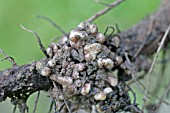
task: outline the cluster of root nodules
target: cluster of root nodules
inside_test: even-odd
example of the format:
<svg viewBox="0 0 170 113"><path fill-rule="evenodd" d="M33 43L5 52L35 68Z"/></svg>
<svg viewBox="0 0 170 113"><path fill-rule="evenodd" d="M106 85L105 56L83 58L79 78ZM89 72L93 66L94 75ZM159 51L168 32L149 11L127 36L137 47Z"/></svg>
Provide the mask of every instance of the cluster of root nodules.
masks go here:
<svg viewBox="0 0 170 113"><path fill-rule="evenodd" d="M131 100L128 93L128 89L126 85L119 75L114 75L116 71L121 70L121 73L126 74L126 76L131 78L127 69L123 66L125 61L123 55L121 55L121 49L119 46L120 42L117 36L114 50L110 50L105 44L106 37L102 33L98 32L98 28L95 24L91 24L87 22L84 22L79 24L77 28L71 31L68 38L66 37L62 39L61 43L57 44L53 43L47 48L47 53L50 57L48 61L44 64L40 62L37 62L36 67L43 76L47 76L53 81L54 85L53 89L50 92L56 103L57 109L60 112L68 112L69 110L73 112L79 108L84 109L91 111L100 112L106 112L129 111L133 111L136 105L131 104Z"/></svg>

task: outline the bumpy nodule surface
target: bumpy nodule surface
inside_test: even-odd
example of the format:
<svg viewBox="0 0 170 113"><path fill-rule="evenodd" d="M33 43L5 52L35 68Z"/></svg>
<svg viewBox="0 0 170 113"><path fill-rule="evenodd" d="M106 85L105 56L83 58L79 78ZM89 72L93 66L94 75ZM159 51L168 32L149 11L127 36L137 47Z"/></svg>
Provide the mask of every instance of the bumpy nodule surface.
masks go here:
<svg viewBox="0 0 170 113"><path fill-rule="evenodd" d="M88 110L92 109L92 105L96 111L101 112L114 112L123 110L131 111L131 102L125 83L120 79L119 75L114 76L113 73L114 72L122 70L122 74L126 74L127 77L131 78L130 75L125 73L128 69L125 67L121 68L125 61L124 57L119 46L120 40L116 36L114 49L109 48L105 46L105 42L107 39L103 34L99 32L97 27L95 24L91 24L87 22L82 22L75 29L70 32L69 37L65 37L64 42L60 42L59 44L52 43L47 49L47 53L50 57L48 61L44 63L40 62L36 62L36 68L43 76L47 76L58 85L54 87L50 92L52 96L55 100L57 104L58 110L62 105L64 97L67 100L71 110L73 111L77 108L82 108ZM60 90L63 92L61 94Z"/></svg>

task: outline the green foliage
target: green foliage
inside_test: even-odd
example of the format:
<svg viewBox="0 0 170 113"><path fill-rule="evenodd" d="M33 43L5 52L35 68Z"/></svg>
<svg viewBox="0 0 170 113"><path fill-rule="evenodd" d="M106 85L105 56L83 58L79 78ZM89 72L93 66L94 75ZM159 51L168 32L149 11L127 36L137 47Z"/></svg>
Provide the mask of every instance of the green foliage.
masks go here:
<svg viewBox="0 0 170 113"><path fill-rule="evenodd" d="M34 60L39 60L44 57L43 53L40 51L39 46L36 40L32 34L25 31L20 28L19 24L25 25L24 26L37 32L41 38L41 39L44 44L46 48L54 37L61 37L62 35L58 30L53 27L47 22L43 20L35 18L38 15L43 15L52 19L59 25L67 32L76 27L80 22L84 21L95 13L104 8L105 6L100 5L95 2L95 0L21 0L0 0L0 46L6 53L14 58L19 65L25 64L33 61ZM126 1L94 22L98 25L101 32L103 32L107 26L113 26L117 23L122 31L123 30L127 29L133 25L138 22L149 14L157 9L160 3L160 0L126 0ZM40 102L36 113L43 113L48 111L49 106L49 100L48 103L46 97L41 95ZM7 104L0 103L0 112L7 113L12 111L11 105ZM3 62L0 62L0 70L10 67L11 64L7 61ZM33 106L34 102L34 94L29 100L29 105ZM106 3L110 3L114 0L102 0L108 2ZM0 59L3 58L3 55L0 55ZM32 106L29 110L32 111ZM6 110L5 107L9 107Z"/></svg>

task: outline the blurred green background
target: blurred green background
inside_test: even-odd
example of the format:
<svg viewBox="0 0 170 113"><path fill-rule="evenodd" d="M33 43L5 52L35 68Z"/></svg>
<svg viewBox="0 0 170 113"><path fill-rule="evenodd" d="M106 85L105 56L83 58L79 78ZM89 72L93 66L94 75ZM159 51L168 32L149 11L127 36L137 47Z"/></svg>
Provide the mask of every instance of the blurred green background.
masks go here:
<svg viewBox="0 0 170 113"><path fill-rule="evenodd" d="M56 22L59 25L67 32L76 27L80 22L84 21L92 15L105 7L96 3L95 0L36 0L0 0L0 46L6 53L14 58L19 65L29 63L35 60L39 60L44 57L35 38L32 34L25 31L20 28L19 24L25 25L24 26L37 32L41 38L41 39L46 48L54 38L63 36L62 34L50 24L48 22L41 19L37 19L37 15L42 15L50 18ZM159 6L161 0L128 0L123 3L95 21L94 21L98 26L100 31L103 33L107 26L113 26L117 23L121 30L125 30L129 28L136 23L137 23L148 15L156 10ZM38 104L38 108L36 113L47 113L51 99L47 98L48 93L42 93L40 97L40 101ZM8 100L7 102L0 103L0 113L12 113L13 107ZM36 94L34 94L28 99L28 104L30 108L29 111L32 112L34 104ZM10 67L12 65L7 61L3 61L5 62L0 62L0 70L2 70ZM103 0L103 2L108 3L114 2L112 0ZM0 55L0 59L3 58L3 55ZM143 100L138 100L139 104ZM142 95L138 95L136 96L142 97Z"/></svg>

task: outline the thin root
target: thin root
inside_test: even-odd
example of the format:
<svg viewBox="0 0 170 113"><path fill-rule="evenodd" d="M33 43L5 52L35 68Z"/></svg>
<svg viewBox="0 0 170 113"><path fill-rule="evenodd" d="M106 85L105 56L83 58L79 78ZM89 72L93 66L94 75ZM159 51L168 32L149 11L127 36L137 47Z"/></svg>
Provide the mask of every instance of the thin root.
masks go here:
<svg viewBox="0 0 170 113"><path fill-rule="evenodd" d="M43 19L49 22L56 28L63 34L67 36L67 33L58 25L53 21L47 17L45 16L38 15L37 18Z"/></svg>
<svg viewBox="0 0 170 113"><path fill-rule="evenodd" d="M22 25L20 23L20 26L22 29L27 31L35 35L35 37L36 37L39 44L40 48L47 58L49 57L47 53L46 52L45 48L42 43L40 39L40 38L36 32L28 29Z"/></svg>
<svg viewBox="0 0 170 113"><path fill-rule="evenodd" d="M16 112L17 105L14 105L13 112L14 113Z"/></svg>
<svg viewBox="0 0 170 113"><path fill-rule="evenodd" d="M53 107L54 101L52 99L50 106L48 113L51 113Z"/></svg>
<svg viewBox="0 0 170 113"><path fill-rule="evenodd" d="M33 113L35 113L35 112L37 108L37 106L40 94L40 91L38 91L35 103L34 104L34 108Z"/></svg>
<svg viewBox="0 0 170 113"><path fill-rule="evenodd" d="M112 28L112 31L109 36L109 38L112 36L115 31L115 28L111 26L108 26L105 31L104 33L105 37L110 27L111 30Z"/></svg>
<svg viewBox="0 0 170 113"><path fill-rule="evenodd" d="M111 4L103 3L105 2L100 2L99 0L95 0L97 3L105 6L113 6Z"/></svg>
<svg viewBox="0 0 170 113"><path fill-rule="evenodd" d="M169 25L163 37L157 50L153 61L151 66L149 70L148 76L147 85L143 99L144 100L144 104L142 109L143 111L146 106L146 96L149 90L150 83L151 79L151 75L153 74L151 74L155 65L155 63L157 59L159 53L164 44L165 41L169 33L170 29L170 25Z"/></svg>
<svg viewBox="0 0 170 113"><path fill-rule="evenodd" d="M95 14L93 16L86 20L88 22L92 22L101 16L105 14L113 8L117 6L126 0L117 0L115 1L109 5L109 6Z"/></svg>
<svg viewBox="0 0 170 113"><path fill-rule="evenodd" d="M138 81L135 76L136 74L136 70L135 72L134 66L131 62L127 54L123 48L123 52L127 61L132 67L129 67L129 69L131 72L132 77L134 80L137 86L141 93L143 93L143 91L138 82Z"/></svg>
<svg viewBox="0 0 170 113"><path fill-rule="evenodd" d="M1 53L6 57L0 60L1 61L3 61L7 59L11 62L13 67L16 66L17 66L17 64L13 58L9 56L0 48L0 53Z"/></svg>

